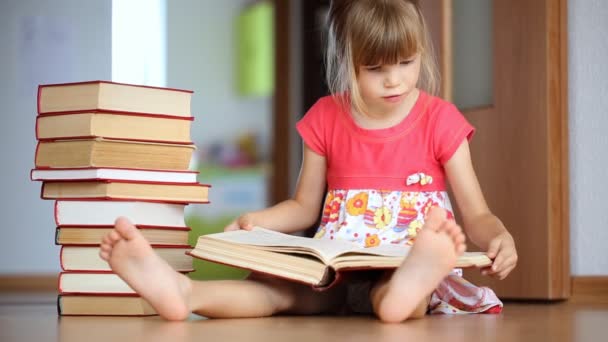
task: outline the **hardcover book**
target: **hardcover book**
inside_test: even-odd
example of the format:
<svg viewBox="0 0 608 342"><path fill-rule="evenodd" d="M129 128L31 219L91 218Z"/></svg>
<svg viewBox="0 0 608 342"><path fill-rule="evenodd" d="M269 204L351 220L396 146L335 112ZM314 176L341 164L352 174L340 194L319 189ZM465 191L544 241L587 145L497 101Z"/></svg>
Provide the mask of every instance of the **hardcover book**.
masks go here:
<svg viewBox="0 0 608 342"><path fill-rule="evenodd" d="M368 248L344 241L331 241L290 235L258 227L250 231L244 230L231 231L200 236L195 247L189 254L197 258L263 273L307 284L317 290L323 290L336 284L342 272L350 271L397 268L410 250L410 246L384 245ZM456 267L484 267L490 265L492 262L484 253L468 252L459 257Z"/></svg>
<svg viewBox="0 0 608 342"><path fill-rule="evenodd" d="M102 259L99 255L100 250L99 246L81 246L63 245L60 251L60 265L63 271L110 271L111 269L107 262ZM175 270L181 272L189 272L193 271L192 258L186 254L191 248L190 246L164 246L152 245L155 252L171 266Z"/></svg>
<svg viewBox="0 0 608 342"><path fill-rule="evenodd" d="M103 81L89 81L85 82L40 85L38 89L38 113L60 113L80 111L91 111L100 110L122 112L169 115L179 117L191 117L191 103L192 91L186 90L138 85Z"/></svg>
<svg viewBox="0 0 608 342"><path fill-rule="evenodd" d="M180 171L188 170L195 146L191 144L175 144L134 141L116 140L104 138L73 140L39 141L35 153L35 168L72 168L95 167L149 169L176 170Z"/></svg>
<svg viewBox="0 0 608 342"><path fill-rule="evenodd" d="M136 295L131 295L127 296L123 295L83 295L59 295L57 300L58 314L65 316L79 315L94 316L148 316L157 315L154 309L142 298Z"/></svg>
<svg viewBox="0 0 608 342"><path fill-rule="evenodd" d="M40 114L36 120L36 139L41 140L54 140L79 139L101 137L128 140L137 140L176 143L191 143L190 132L192 117L188 118L154 115L100 112L92 112L61 114Z"/></svg>
<svg viewBox="0 0 608 342"><path fill-rule="evenodd" d="M196 183L160 183L128 181L105 179L106 180L86 181L53 181L43 182L41 193L41 199L73 199L78 200L87 199L130 200L176 203L208 203L208 190L209 186Z"/></svg>
<svg viewBox="0 0 608 342"><path fill-rule="evenodd" d="M198 172L194 171L172 171L116 168L97 168L91 167L89 168L66 168L44 169L32 169L30 175L31 180L38 181L84 180L112 179L130 181L153 182L176 183L196 183Z"/></svg>
<svg viewBox="0 0 608 342"><path fill-rule="evenodd" d="M117 217L121 216L125 216L134 224L138 226L185 228L184 213L187 204L181 203L166 203L131 201L84 200L59 200L55 202L54 218L57 226L113 226Z"/></svg>
<svg viewBox="0 0 608 342"><path fill-rule="evenodd" d="M112 226L60 226L56 228L55 241L56 245L99 245L103 237L115 228ZM136 226L149 243L155 245L187 245L190 228L162 227Z"/></svg>

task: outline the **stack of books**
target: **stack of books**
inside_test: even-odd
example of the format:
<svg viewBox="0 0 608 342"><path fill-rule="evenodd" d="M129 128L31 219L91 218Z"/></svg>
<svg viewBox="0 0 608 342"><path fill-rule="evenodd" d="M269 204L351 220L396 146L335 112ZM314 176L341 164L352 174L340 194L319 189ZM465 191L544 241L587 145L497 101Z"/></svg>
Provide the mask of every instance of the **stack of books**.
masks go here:
<svg viewBox="0 0 608 342"><path fill-rule="evenodd" d="M102 237L111 230L117 217L124 216L136 225L160 256L176 270L185 273L193 271L192 258L186 254L191 248L188 243L188 229L184 219L185 206L191 203L208 203L208 185L198 184L197 172L189 171L190 161L195 147L190 138L190 130L193 119L190 108L192 91L125 84L102 81L87 82L44 85L39 86L36 128L37 148L35 154L35 167L31 172L31 180L42 181L41 198L55 201L56 244L61 245L58 290L58 309L60 315L154 315L154 310L111 270L108 264L99 257L99 247Z"/></svg>

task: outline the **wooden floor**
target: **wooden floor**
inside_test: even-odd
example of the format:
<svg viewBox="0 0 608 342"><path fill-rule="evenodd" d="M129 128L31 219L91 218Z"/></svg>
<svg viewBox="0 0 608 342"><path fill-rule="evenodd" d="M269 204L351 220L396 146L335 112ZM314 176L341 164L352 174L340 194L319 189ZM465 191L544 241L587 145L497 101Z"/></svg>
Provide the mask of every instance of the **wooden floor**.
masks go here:
<svg viewBox="0 0 608 342"><path fill-rule="evenodd" d="M194 316L186 322L166 322L157 317L137 318L99 317L57 317L54 294L0 294L0 342L23 341L116 341L120 340L137 341L169 341L173 342L188 341L306 341L311 342L323 340L340 341L442 341L458 342L483 341L605 341L608 334L608 304L578 304L566 302L549 304L543 303L507 303L504 312L499 315L433 316L400 324L383 324L371 317L364 316L344 317L278 317L255 319L237 319L209 320Z"/></svg>

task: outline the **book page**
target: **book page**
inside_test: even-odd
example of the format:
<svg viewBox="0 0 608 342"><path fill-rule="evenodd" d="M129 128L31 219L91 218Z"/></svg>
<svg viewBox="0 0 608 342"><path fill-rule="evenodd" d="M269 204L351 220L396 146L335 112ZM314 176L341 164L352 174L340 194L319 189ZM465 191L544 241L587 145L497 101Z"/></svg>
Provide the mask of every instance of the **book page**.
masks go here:
<svg viewBox="0 0 608 342"><path fill-rule="evenodd" d="M234 243L258 246L267 246L276 247L274 250L280 251L280 247L290 247L286 249L301 248L309 249L317 252L320 258L327 264L336 256L350 253L374 255L395 256L405 256L410 249L404 246L383 245L371 248L365 248L349 242L337 240L316 239L286 234L258 227L254 227L251 231L240 230L208 235L204 237L228 241Z"/></svg>

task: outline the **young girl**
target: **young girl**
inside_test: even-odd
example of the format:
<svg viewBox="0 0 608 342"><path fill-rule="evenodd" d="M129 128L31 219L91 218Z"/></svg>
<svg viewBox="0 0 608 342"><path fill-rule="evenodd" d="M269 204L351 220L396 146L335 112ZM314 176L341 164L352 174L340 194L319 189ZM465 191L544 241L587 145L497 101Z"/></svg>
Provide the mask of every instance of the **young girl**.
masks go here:
<svg viewBox="0 0 608 342"><path fill-rule="evenodd" d="M492 266L483 270L484 274L503 279L513 270L517 260L514 241L501 222L487 207L471 163L468 141L475 131L454 106L432 95L438 80L424 20L414 0L333 0L330 10L327 59L328 81L333 95L320 99L296 126L304 142L303 159L300 176L294 197L265 210L244 214L228 226L225 230L248 229L257 225L287 233L302 231L314 224L322 211L322 220L314 238L347 240L364 246L383 244L413 245L410 254L396 271L345 282L325 292L315 292L308 286L254 274L245 280L209 281L194 281L175 271L155 253L135 227L122 217L118 219L114 230L103 239L100 254L122 278L168 320L184 320L192 311L207 317L258 317L281 313L306 314L349 312L373 312L384 322L398 322L422 316L426 313L499 312L502 304L490 289L477 287L467 282L453 269L456 259L465 251L465 236L452 217L452 211L446 188L449 182L461 212L467 236L494 260Z"/></svg>

